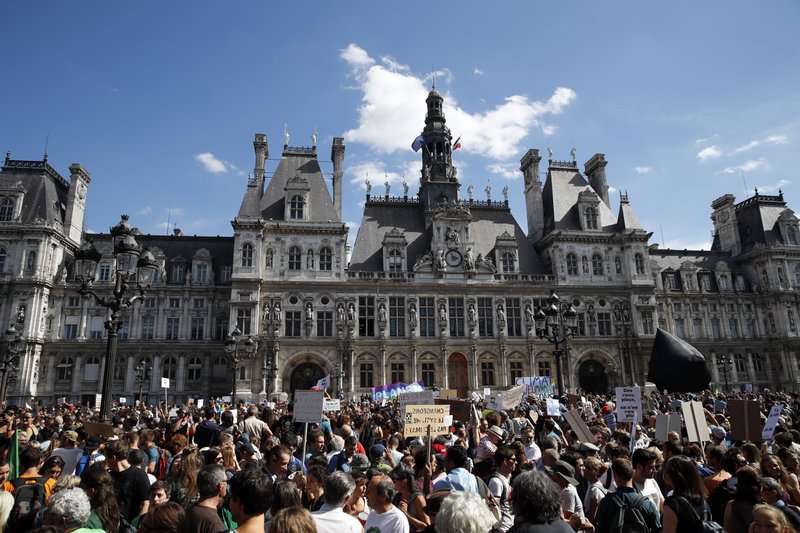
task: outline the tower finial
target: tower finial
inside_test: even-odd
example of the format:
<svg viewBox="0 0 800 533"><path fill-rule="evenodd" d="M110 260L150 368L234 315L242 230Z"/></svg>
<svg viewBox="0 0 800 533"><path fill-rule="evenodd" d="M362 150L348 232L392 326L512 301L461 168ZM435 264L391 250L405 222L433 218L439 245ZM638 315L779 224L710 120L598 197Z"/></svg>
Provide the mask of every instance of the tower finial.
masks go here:
<svg viewBox="0 0 800 533"><path fill-rule="evenodd" d="M431 91L435 91L435 64L432 63L432 70L431 74L432 78L432 82Z"/></svg>
<svg viewBox="0 0 800 533"><path fill-rule="evenodd" d="M290 137L288 131L288 125L286 122L284 125L284 146L288 146Z"/></svg>

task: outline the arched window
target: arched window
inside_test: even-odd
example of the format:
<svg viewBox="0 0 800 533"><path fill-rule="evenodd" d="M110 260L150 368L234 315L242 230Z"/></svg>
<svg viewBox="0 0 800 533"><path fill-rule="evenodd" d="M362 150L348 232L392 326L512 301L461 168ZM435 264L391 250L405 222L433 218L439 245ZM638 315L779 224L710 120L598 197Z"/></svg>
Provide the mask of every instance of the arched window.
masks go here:
<svg viewBox="0 0 800 533"><path fill-rule="evenodd" d="M764 365L763 360L760 354L756 353L753 353L752 356L753 365L755 373L756 372L763 372L764 370Z"/></svg>
<svg viewBox="0 0 800 533"><path fill-rule="evenodd" d="M0 248L0 274L4 273L6 269L7 252L5 248L1 247Z"/></svg>
<svg viewBox="0 0 800 533"><path fill-rule="evenodd" d="M592 257L592 273L596 276L603 275L603 262L602 258L600 254L594 254Z"/></svg>
<svg viewBox="0 0 800 533"><path fill-rule="evenodd" d="M388 263L388 270L391 272L398 272L402 270L402 255L400 251L395 249L389 252Z"/></svg>
<svg viewBox="0 0 800 533"><path fill-rule="evenodd" d="M188 372L187 377L188 381L196 381L200 380L201 376L202 368L202 363L200 358L196 357L189 358L188 367Z"/></svg>
<svg viewBox="0 0 800 533"><path fill-rule="evenodd" d="M175 380L176 373L177 367L177 360L173 357L169 357L164 360L162 370L162 377L167 378L171 380Z"/></svg>
<svg viewBox="0 0 800 533"><path fill-rule="evenodd" d="M88 359L84 365L84 381L98 381L99 372L100 360L96 357L93 356Z"/></svg>
<svg viewBox="0 0 800 533"><path fill-rule="evenodd" d="M567 274L571 276L575 276L579 275L578 259L576 255L571 253L566 256L566 262Z"/></svg>
<svg viewBox="0 0 800 533"><path fill-rule="evenodd" d="M293 195L290 201L290 219L299 220L304 218L304 198L300 195Z"/></svg>
<svg viewBox="0 0 800 533"><path fill-rule="evenodd" d="M289 257L288 262L289 270L293 270L297 271L301 270L302 266L302 249L298 246L292 246L289 250Z"/></svg>
<svg viewBox="0 0 800 533"><path fill-rule="evenodd" d="M319 271L332 271L332 249L326 246L320 249L319 254Z"/></svg>
<svg viewBox="0 0 800 533"><path fill-rule="evenodd" d="M74 360L70 357L65 357L60 360L57 367L56 381L70 381L73 376Z"/></svg>
<svg viewBox="0 0 800 533"><path fill-rule="evenodd" d="M502 271L505 273L512 273L516 271L514 254L511 252L504 252L501 257Z"/></svg>
<svg viewBox="0 0 800 533"><path fill-rule="evenodd" d="M27 255L27 258L25 268L26 272L30 273L35 270L37 258L37 254L35 250L30 250Z"/></svg>
<svg viewBox="0 0 800 533"><path fill-rule="evenodd" d="M220 380L227 379L228 362L226 358L222 356L218 356L214 361L212 369L212 378L216 380Z"/></svg>
<svg viewBox="0 0 800 533"><path fill-rule="evenodd" d="M593 207L587 207L585 211L586 229L598 229L597 210Z"/></svg>
<svg viewBox="0 0 800 533"><path fill-rule="evenodd" d="M253 246L249 243L245 243L242 247L242 256L241 267L252 267L253 261Z"/></svg>
<svg viewBox="0 0 800 533"><path fill-rule="evenodd" d="M645 267L644 258L641 253L637 253L634 258L636 274L640 275L645 273Z"/></svg>
<svg viewBox="0 0 800 533"><path fill-rule="evenodd" d="M15 203L14 199L10 198L4 198L0 203L0 221L12 221Z"/></svg>
<svg viewBox="0 0 800 533"><path fill-rule="evenodd" d="M266 250L265 259L265 265L266 269L273 269L274 251L270 248Z"/></svg>

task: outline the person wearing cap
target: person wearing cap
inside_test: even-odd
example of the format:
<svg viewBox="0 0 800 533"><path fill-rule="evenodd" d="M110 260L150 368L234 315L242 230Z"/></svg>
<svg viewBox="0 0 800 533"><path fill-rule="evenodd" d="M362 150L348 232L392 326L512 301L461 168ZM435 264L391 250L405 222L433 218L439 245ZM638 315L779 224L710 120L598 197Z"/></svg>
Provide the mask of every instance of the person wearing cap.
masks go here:
<svg viewBox="0 0 800 533"><path fill-rule="evenodd" d="M489 428L477 447L475 454L475 470L477 475L482 476L489 474L494 464L494 455L497 449L497 445L503 440L504 434L504 430L495 424Z"/></svg>
<svg viewBox="0 0 800 533"><path fill-rule="evenodd" d="M80 476L89 465L96 463L98 454L96 452L103 442L99 436L92 436L87 439L83 449L83 454L80 458L75 468L75 475ZM104 458L101 454L100 456L104 461Z"/></svg>
<svg viewBox="0 0 800 533"><path fill-rule="evenodd" d="M80 441L78 433L72 430L68 430L63 432L61 440L62 446L53 450L51 455L61 457L64 462L63 475L74 475L78 463L85 452L76 446Z"/></svg>
<svg viewBox="0 0 800 533"><path fill-rule="evenodd" d="M545 467L545 473L561 488L560 501L563 515L568 521L573 515L577 515L582 522L585 518L582 502L577 492L576 487L579 483L575 477L575 468L565 461L559 460L551 467Z"/></svg>
<svg viewBox="0 0 800 533"><path fill-rule="evenodd" d="M368 451L368 456L371 467L375 468L385 474L389 474L392 470L391 466L385 462L386 448L381 444L373 444Z"/></svg>
<svg viewBox="0 0 800 533"><path fill-rule="evenodd" d="M723 427L719 426L712 426L710 429L711 436L711 440L714 445L726 446L725 441L727 433Z"/></svg>

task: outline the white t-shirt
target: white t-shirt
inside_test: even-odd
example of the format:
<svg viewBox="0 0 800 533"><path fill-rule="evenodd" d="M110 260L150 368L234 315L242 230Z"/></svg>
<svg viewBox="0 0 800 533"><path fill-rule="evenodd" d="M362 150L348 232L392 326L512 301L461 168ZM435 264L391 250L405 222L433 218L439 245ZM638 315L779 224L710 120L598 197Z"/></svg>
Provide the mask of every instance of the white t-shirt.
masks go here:
<svg viewBox="0 0 800 533"><path fill-rule="evenodd" d="M380 514L373 510L370 514L365 525L365 533L410 533L410 528L408 519L405 515L399 508L393 506L390 510L384 513Z"/></svg>
<svg viewBox="0 0 800 533"><path fill-rule="evenodd" d="M362 533L362 528L360 522L356 518L345 513L343 508L336 508L327 504L323 504L320 510L312 513L312 517L315 521L318 533Z"/></svg>
<svg viewBox="0 0 800 533"><path fill-rule="evenodd" d="M597 502L595 509L596 511L599 507L599 502L606 496L607 492L603 485L599 481L589 485L587 489L586 495L584 499L583 506L585 511L589 510L593 500Z"/></svg>
<svg viewBox="0 0 800 533"><path fill-rule="evenodd" d="M582 518L584 518L584 511L582 503L576 489L573 485L569 484L566 488L562 489L560 500L561 506L564 513L578 514Z"/></svg>
<svg viewBox="0 0 800 533"><path fill-rule="evenodd" d="M498 473L490 478L488 484L489 491L494 495L496 500L500 503L500 507L502 514L500 524L500 530L504 532L511 528L514 523L514 518L511 514L510 504L511 500L511 487L507 479ZM505 498L501 497L505 494Z"/></svg>
<svg viewBox="0 0 800 533"><path fill-rule="evenodd" d="M644 496L651 500L657 510L661 510L664 498L656 480L651 478L650 479L646 479L644 485L639 484L634 482L634 487Z"/></svg>
<svg viewBox="0 0 800 533"><path fill-rule="evenodd" d="M53 450L51 455L61 457L64 461L63 475L73 475L78 462L84 454L83 450L79 448L73 448L69 449L65 448L57 448Z"/></svg>
<svg viewBox="0 0 800 533"><path fill-rule="evenodd" d="M530 446L525 446L525 451L526 461L531 462L536 462L542 457L542 453L538 445L533 441Z"/></svg>

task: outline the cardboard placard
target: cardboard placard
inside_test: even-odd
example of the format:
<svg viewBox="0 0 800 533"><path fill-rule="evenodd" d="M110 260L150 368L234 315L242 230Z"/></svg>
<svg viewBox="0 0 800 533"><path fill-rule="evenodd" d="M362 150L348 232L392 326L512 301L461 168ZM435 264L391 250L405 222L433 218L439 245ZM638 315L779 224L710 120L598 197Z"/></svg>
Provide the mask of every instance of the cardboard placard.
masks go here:
<svg viewBox="0 0 800 533"><path fill-rule="evenodd" d="M170 379L166 377L162 377L161 380L161 388L169 389L170 387Z"/></svg>
<svg viewBox="0 0 800 533"><path fill-rule="evenodd" d="M457 390L453 389L440 389L439 392L439 399L457 399L458 395Z"/></svg>
<svg viewBox="0 0 800 533"><path fill-rule="evenodd" d="M472 411L472 402L465 400L442 400L441 398L435 401L437 405L445 405L450 409L450 413L456 422L463 422L466 424L469 420L469 416Z"/></svg>
<svg viewBox="0 0 800 533"><path fill-rule="evenodd" d="M486 408L498 411L499 410L515 409L522 401L525 390L525 385L519 385L508 390L489 395L486 399Z"/></svg>
<svg viewBox="0 0 800 533"><path fill-rule="evenodd" d="M633 387L616 387L617 422L637 422L641 421L642 404L641 399L641 390L639 386Z"/></svg>
<svg viewBox="0 0 800 533"><path fill-rule="evenodd" d="M414 437L427 436L429 426L431 429L431 435L449 434L450 430L450 426L445 423L445 418L448 414L447 406L443 405L406 405L404 432L405 437Z"/></svg>
<svg viewBox="0 0 800 533"><path fill-rule="evenodd" d="M747 440L760 443L761 439L762 427L758 402L754 400L729 400L727 405L731 423L731 439L735 441L742 441Z"/></svg>
<svg viewBox="0 0 800 533"><path fill-rule="evenodd" d="M655 417L656 421L655 426L655 439L662 442L667 442L668 433L673 431L679 434L681 433L681 416L673 412L673 414L660 414Z"/></svg>
<svg viewBox="0 0 800 533"><path fill-rule="evenodd" d="M784 406L781 404L773 405L773 406L772 407L762 430L762 440L766 441L772 439Z"/></svg>
<svg viewBox="0 0 800 533"><path fill-rule="evenodd" d="M341 410L341 401L338 399L324 399L323 411L328 412L338 411Z"/></svg>
<svg viewBox="0 0 800 533"><path fill-rule="evenodd" d="M705 414L701 402L690 401L692 402L682 402L682 409L684 421L687 431L688 441L700 443L706 442L710 440L710 433L705 418Z"/></svg>
<svg viewBox="0 0 800 533"><path fill-rule="evenodd" d="M96 435L104 437L110 437L114 435L114 426L107 424L98 423L87 421L83 421L82 424L88 436L92 436Z"/></svg>
<svg viewBox="0 0 800 533"><path fill-rule="evenodd" d="M583 420L580 413L575 408L565 413L565 417L569 424L572 430L577 436L580 443L594 443L595 441L594 436L589 429Z"/></svg>
<svg viewBox="0 0 800 533"><path fill-rule="evenodd" d="M402 393L398 395L398 399L402 416L405 414L405 409L407 405L433 405L434 401L433 392L429 390L425 391Z"/></svg>
<svg viewBox="0 0 800 533"><path fill-rule="evenodd" d="M294 402L294 422L305 423L319 423L322 418L324 395L323 391L295 391Z"/></svg>

